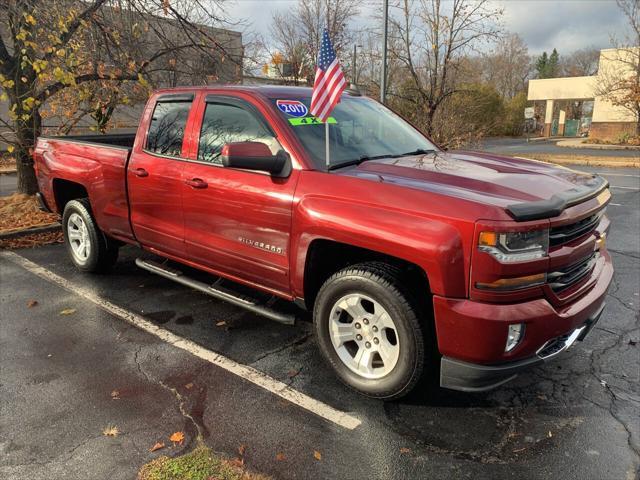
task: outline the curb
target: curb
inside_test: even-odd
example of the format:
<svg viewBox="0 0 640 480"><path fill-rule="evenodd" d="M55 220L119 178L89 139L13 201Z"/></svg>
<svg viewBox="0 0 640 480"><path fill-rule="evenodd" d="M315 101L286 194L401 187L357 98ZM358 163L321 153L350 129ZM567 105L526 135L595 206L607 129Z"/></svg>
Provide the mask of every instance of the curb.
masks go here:
<svg viewBox="0 0 640 480"><path fill-rule="evenodd" d="M527 143L531 143L548 141L552 141L561 139L564 137L558 136L552 136L548 137L532 137L527 140ZM526 140L526 136L522 138Z"/></svg>
<svg viewBox="0 0 640 480"><path fill-rule="evenodd" d="M578 149L586 149L609 150L640 150L640 146L626 145L612 145L594 144L582 143L578 144L570 143L564 143L563 141L556 142L556 147Z"/></svg>
<svg viewBox="0 0 640 480"><path fill-rule="evenodd" d="M25 229L3 233L0 233L0 240L10 239L35 234L52 232L61 229L61 223L54 223L47 225L27 228Z"/></svg>
<svg viewBox="0 0 640 480"><path fill-rule="evenodd" d="M597 157L593 160L561 158L556 158L552 160L540 159L519 156L513 157L528 160L532 160L561 165L577 165L594 166L616 168L640 168L640 161L633 160L617 161L598 160Z"/></svg>

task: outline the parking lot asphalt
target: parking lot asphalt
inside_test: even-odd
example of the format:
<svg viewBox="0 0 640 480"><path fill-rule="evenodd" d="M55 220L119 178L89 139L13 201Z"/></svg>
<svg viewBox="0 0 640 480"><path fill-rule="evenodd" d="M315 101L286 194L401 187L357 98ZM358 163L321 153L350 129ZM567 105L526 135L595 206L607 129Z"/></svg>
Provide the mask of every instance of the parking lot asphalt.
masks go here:
<svg viewBox="0 0 640 480"><path fill-rule="evenodd" d="M466 394L424 386L409 398L392 403L365 399L341 385L321 360L305 316L293 327L271 322L136 268L133 260L141 253L126 247L114 271L106 275L82 275L71 266L61 245L15 252L63 281L66 287L25 270L14 257L0 256L0 397L3 401L0 416L0 479L96 478L133 479L140 465L162 454L177 454L191 448L199 431L212 449L236 457L240 445L245 445L245 466L281 478L347 479L372 478L471 478L475 479L548 478L615 480L637 478L640 458L639 298L640 287L640 178L638 170L583 168L603 173L611 183L613 198L607 212L613 223L608 245L617 269L603 318L587 338L557 360L536 368L493 392ZM125 321L128 314L145 319L160 332L169 332L285 384L315 401L360 420L355 429L346 428L247 379L184 350L178 341L166 341ZM171 447L168 438L175 431L185 431L185 444ZM116 315L91 299L108 302L125 312ZM120 432L115 438L102 435L106 426L117 426ZM164 441L168 447L153 453L148 451L156 441Z"/></svg>

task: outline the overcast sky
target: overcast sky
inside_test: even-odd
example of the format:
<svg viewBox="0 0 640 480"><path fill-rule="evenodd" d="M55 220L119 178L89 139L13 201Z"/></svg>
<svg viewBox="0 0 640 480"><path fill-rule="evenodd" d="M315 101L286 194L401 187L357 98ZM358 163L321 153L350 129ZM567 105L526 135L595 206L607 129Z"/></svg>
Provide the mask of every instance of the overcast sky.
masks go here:
<svg viewBox="0 0 640 480"><path fill-rule="evenodd" d="M561 54L587 47L606 48L610 47L610 36L613 32L619 35L627 29L625 19L613 0L495 0L496 5L504 5L505 12L503 21L506 29L518 33L528 45L531 54L538 54L545 50L550 51L555 47ZM230 0L227 10L232 20L246 19L250 29L260 33L268 40L271 14L276 11L285 12L296 7L297 0ZM374 25L371 15L375 8L381 8L382 0L363 0L360 14L353 22L357 25Z"/></svg>

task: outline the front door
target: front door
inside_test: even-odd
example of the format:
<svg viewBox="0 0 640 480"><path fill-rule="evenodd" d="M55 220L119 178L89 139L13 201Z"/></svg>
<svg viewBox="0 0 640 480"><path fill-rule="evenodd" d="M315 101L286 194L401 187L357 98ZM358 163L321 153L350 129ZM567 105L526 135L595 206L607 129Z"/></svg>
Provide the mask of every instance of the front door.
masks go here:
<svg viewBox="0 0 640 480"><path fill-rule="evenodd" d="M289 247L292 203L297 176L297 169L287 178L274 178L265 172L241 170L223 167L220 158L221 147L226 143L242 141L258 141L267 144L274 154L282 148L261 115L253 106L238 99L208 96L200 132L197 160L185 164L183 192L186 250L190 259L238 279L277 293L289 294Z"/></svg>
<svg viewBox="0 0 640 480"><path fill-rule="evenodd" d="M137 239L143 246L180 257L184 256L184 220L182 206L182 194L184 161L180 160L188 115L192 104L192 97L169 95L165 97L159 97L153 110L148 133L144 145L136 145L130 160L127 175L132 227Z"/></svg>

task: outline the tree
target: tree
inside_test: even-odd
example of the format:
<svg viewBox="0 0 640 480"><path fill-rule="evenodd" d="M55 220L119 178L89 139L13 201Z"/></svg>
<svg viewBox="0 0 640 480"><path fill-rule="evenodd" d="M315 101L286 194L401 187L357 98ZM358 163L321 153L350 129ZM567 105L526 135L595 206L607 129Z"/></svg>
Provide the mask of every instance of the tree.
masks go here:
<svg viewBox="0 0 640 480"><path fill-rule="evenodd" d="M636 0L617 0L618 6L628 20L630 31L624 40L612 39L612 44L615 49L611 52L603 52L602 64L607 65L606 70L599 72L599 80L596 90L596 94L602 97L614 105L623 109L630 113L635 120L635 135L640 137L640 3Z"/></svg>
<svg viewBox="0 0 640 480"><path fill-rule="evenodd" d="M302 79L306 79L314 70L312 57L310 55L310 48L305 37L300 21L292 21L289 14L284 14L276 12L272 17L272 23L270 27L271 35L276 48L276 52L270 52L269 56L271 63L275 66L280 77L284 79L291 79L294 85L298 85Z"/></svg>
<svg viewBox="0 0 640 480"><path fill-rule="evenodd" d="M308 84L312 84L314 79L316 61L321 42L323 30L328 30L334 49L339 57L352 39L352 32L349 27L350 21L357 15L359 2L355 0L300 0L295 10L289 11L285 14L277 13L273 14L270 30L274 42L275 52L270 52L269 56L272 64L274 54L282 55L282 61L280 69L275 65L281 77L292 78L294 84L298 84L301 78L306 78ZM286 76L279 71L286 68Z"/></svg>
<svg viewBox="0 0 640 480"><path fill-rule="evenodd" d="M500 40L494 50L489 54L484 56L483 60L484 80L495 87L504 99L512 99L521 92L525 90L531 71L531 64L528 49L522 38L515 33L511 33Z"/></svg>
<svg viewBox="0 0 640 480"><path fill-rule="evenodd" d="M590 76L595 75L598 69L598 64L600 56L600 50L594 47L580 49L575 51L567 57L564 57L561 67L564 76L570 77L581 76Z"/></svg>
<svg viewBox="0 0 640 480"><path fill-rule="evenodd" d="M18 191L31 194L38 190L30 152L42 128L42 114L47 103L56 96L92 81L94 88L104 88L109 83L136 82L145 89L152 79L176 78L180 74L195 75L203 71L202 62L219 63L233 58L211 26L222 23L217 13L222 0L122 0L118 2L70 0L51 0L44 2L33 0L3 0L0 4L0 18L6 19L6 26L0 27L0 95L9 102L9 120L1 120L13 135L5 139L15 151L18 174ZM100 99L94 110L98 124L103 124L110 111L110 103ZM190 56L190 61L177 65L176 59ZM188 73L184 66L190 64L194 66Z"/></svg>
<svg viewBox="0 0 640 480"><path fill-rule="evenodd" d="M390 48L390 56L392 60L397 60L407 74L401 90L391 89L389 95L400 99L406 105L410 107L410 117L429 135L436 133L435 123L439 109L451 96L466 89L460 83L465 56L475 50L481 43L496 40L502 32L498 22L502 14L502 9L496 8L487 0L454 0L450 3L439 0L401 0L397 6L399 13L392 16L391 23L392 31L390 36L398 38Z"/></svg>
<svg viewBox="0 0 640 480"><path fill-rule="evenodd" d="M538 73L538 78L542 79L549 78L554 78L558 77L560 71L559 64L559 55L556 49L554 48L551 54L548 56L546 51L537 59L536 64L536 69Z"/></svg>

